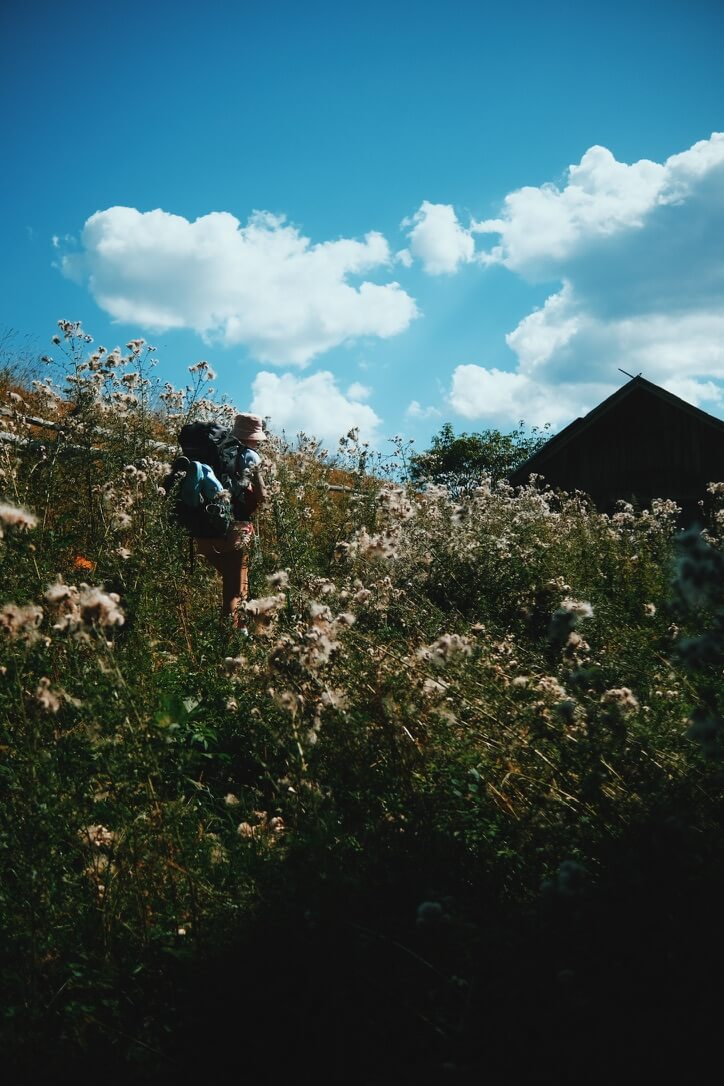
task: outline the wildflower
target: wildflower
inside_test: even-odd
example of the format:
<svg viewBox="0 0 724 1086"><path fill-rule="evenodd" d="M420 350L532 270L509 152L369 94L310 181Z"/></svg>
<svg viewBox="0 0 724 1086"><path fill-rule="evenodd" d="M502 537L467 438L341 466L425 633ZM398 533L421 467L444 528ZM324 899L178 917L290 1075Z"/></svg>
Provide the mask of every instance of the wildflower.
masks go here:
<svg viewBox="0 0 724 1086"><path fill-rule="evenodd" d="M347 694L343 690L335 689L326 689L322 692L321 699L321 705L325 708L331 708L331 709L344 712L349 706L349 702Z"/></svg>
<svg viewBox="0 0 724 1086"><path fill-rule="evenodd" d="M577 620L589 618L593 617L593 609L590 603L582 601L578 601L569 597L565 597L561 602L560 607L562 610L575 616Z"/></svg>
<svg viewBox="0 0 724 1086"><path fill-rule="evenodd" d="M219 840L218 835L212 832L208 832L204 835L210 843L209 859L213 865L228 861L228 857L225 848Z"/></svg>
<svg viewBox="0 0 724 1086"><path fill-rule="evenodd" d="M87 571L93 571L95 568L95 563L89 559L81 555L77 555L73 561L74 568Z"/></svg>
<svg viewBox="0 0 724 1086"><path fill-rule="evenodd" d="M58 692L51 689L50 680L46 677L42 677L35 692L35 698L41 708L48 712L57 713L61 706L61 697Z"/></svg>
<svg viewBox="0 0 724 1086"><path fill-rule="evenodd" d="M579 621L593 617L593 609L589 602L579 601L567 596L561 602L558 608L553 614L550 621L548 633L549 640L555 645L562 645L566 643L570 634Z"/></svg>
<svg viewBox="0 0 724 1086"><path fill-rule="evenodd" d="M304 708L304 700L302 696L289 690L280 692L276 692L273 688L270 688L269 693L280 707L287 711L293 719L297 716L298 712Z"/></svg>
<svg viewBox="0 0 724 1086"><path fill-rule="evenodd" d="M223 666L225 674L232 677L240 674L246 666L246 659L241 656L236 657L225 657Z"/></svg>
<svg viewBox="0 0 724 1086"><path fill-rule="evenodd" d="M289 584L289 572L286 570L280 570L267 576L266 580L270 587L282 591L288 588Z"/></svg>
<svg viewBox="0 0 724 1086"><path fill-rule="evenodd" d="M574 630L569 635L566 644L566 655L579 654L587 654L590 650L590 645Z"/></svg>
<svg viewBox="0 0 724 1086"><path fill-rule="evenodd" d="M46 601L56 612L56 621L53 625L53 629L72 633L78 640L86 636L84 628L107 627L122 625L125 621L125 616L119 605L120 597L115 593L104 593L101 589L82 583L79 588L72 585L67 585L59 578L56 582L48 586L44 597Z"/></svg>
<svg viewBox="0 0 724 1086"><path fill-rule="evenodd" d="M556 701L560 701L567 698L567 693L554 676L543 676L535 682L535 689L546 697Z"/></svg>
<svg viewBox="0 0 724 1086"><path fill-rule="evenodd" d="M3 525L16 527L22 530L28 530L36 527L38 522L36 516L23 508L14 506L7 503L0 503L0 538L3 538Z"/></svg>
<svg viewBox="0 0 724 1086"><path fill-rule="evenodd" d="M93 848L101 849L110 847L114 844L116 837L115 833L99 823L98 825L90 825L79 831L79 835L85 844Z"/></svg>
<svg viewBox="0 0 724 1086"><path fill-rule="evenodd" d="M445 695L449 689L449 685L443 681L430 678L426 678L423 683L423 695L429 697L441 697Z"/></svg>
<svg viewBox="0 0 724 1086"><path fill-rule="evenodd" d="M224 803L228 806L238 806L240 801L236 795L232 793L228 793L224 798Z"/></svg>
<svg viewBox="0 0 724 1086"><path fill-rule="evenodd" d="M601 704L614 708L624 717L633 715L639 710L640 706L638 700L629 688L625 687L613 688L605 691L600 700Z"/></svg>
<svg viewBox="0 0 724 1086"><path fill-rule="evenodd" d="M245 821L238 825L237 832L240 836L246 839L252 839L255 835L254 828L249 822Z"/></svg>
<svg viewBox="0 0 724 1086"><path fill-rule="evenodd" d="M308 612L313 625L319 625L323 626L332 621L332 614L329 607L312 601L308 606Z"/></svg>
<svg viewBox="0 0 724 1086"><path fill-rule="evenodd" d="M285 593L281 592L276 594L251 600L245 601L240 605L240 610L249 615L253 623L255 633L262 636L273 636L273 627L279 611L286 605L287 599Z"/></svg>
<svg viewBox="0 0 724 1086"><path fill-rule="evenodd" d="M249 614L256 617L276 614L286 603L286 595L283 593L273 595L246 601L242 605L244 610Z"/></svg>
<svg viewBox="0 0 724 1086"><path fill-rule="evenodd" d="M384 561L396 558L398 553L396 532L389 530L371 537L366 529L361 529L357 534L353 542L348 545L349 552L369 561ZM343 546L338 543L338 547Z"/></svg>
<svg viewBox="0 0 724 1086"><path fill-rule="evenodd" d="M81 621L88 626L97 625L101 627L107 627L125 624L125 615L119 606L120 598L117 593L105 593L98 588L82 584L80 588L79 604Z"/></svg>
<svg viewBox="0 0 724 1086"><path fill-rule="evenodd" d="M32 604L20 605L8 603L0 611L0 629L12 640L23 642L30 644L39 638L38 629L44 617L44 613L41 607Z"/></svg>
<svg viewBox="0 0 724 1086"><path fill-rule="evenodd" d="M418 658L429 661L433 666L441 668L454 661L470 656L472 652L472 647L468 638L457 634L442 634L435 642L421 648L417 652Z"/></svg>
<svg viewBox="0 0 724 1086"><path fill-rule="evenodd" d="M656 613L656 607L654 603L649 602L644 604L643 610L646 617L654 617Z"/></svg>

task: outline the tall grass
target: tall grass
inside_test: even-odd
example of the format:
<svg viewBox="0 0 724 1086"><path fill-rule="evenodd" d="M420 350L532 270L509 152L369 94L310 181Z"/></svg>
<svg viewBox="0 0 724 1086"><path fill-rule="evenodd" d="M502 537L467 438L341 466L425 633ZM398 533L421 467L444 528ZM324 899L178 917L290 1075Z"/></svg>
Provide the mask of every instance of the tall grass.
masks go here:
<svg viewBox="0 0 724 1086"><path fill-rule="evenodd" d="M214 400L208 364L196 363L184 390L156 380L153 349L134 339L123 352L94 349L80 326L62 321L49 381L6 386L4 428L16 441L1 443L0 756L0 846L4 1052L16 1081L57 1070L140 1082L230 1066L265 1084L313 1067L332 1082L435 1081L486 1073L508 1082L560 1059L584 1074L591 1049L601 1045L611 1066L628 1045L672 1061L682 1022L707 1013L698 965L722 961L717 914L722 867L721 680L722 633L721 518L680 538L672 503L602 516L580 495L486 483L459 505L442 489L405 486L403 447L384 463L349 433L331 455L303 434L293 447L275 438L264 453L270 499L260 515L246 639L219 619L219 585L202 561L190 568L186 541L170 521L160 484L179 425L191 417L230 418L232 406ZM45 432L27 418L39 414L61 428Z"/></svg>

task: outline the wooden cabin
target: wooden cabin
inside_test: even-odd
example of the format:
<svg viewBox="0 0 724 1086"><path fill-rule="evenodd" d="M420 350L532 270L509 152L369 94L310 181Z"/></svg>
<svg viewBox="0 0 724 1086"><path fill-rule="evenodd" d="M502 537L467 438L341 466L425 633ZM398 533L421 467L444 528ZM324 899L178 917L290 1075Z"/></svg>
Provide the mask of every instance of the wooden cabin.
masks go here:
<svg viewBox="0 0 724 1086"><path fill-rule="evenodd" d="M578 418L554 436L510 476L511 484L520 485L533 473L543 476L548 484L566 491L580 490L587 493L601 511L611 512L621 498L641 508L649 505L653 497L673 498L682 508L682 520L695 520L708 482L724 481L724 421L708 414L638 375L584 416Z"/></svg>

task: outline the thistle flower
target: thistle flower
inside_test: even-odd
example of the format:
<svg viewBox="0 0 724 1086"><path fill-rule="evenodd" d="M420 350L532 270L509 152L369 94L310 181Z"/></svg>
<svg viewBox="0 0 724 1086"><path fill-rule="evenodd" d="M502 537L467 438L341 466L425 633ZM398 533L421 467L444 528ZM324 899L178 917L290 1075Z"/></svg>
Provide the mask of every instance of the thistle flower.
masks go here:
<svg viewBox="0 0 724 1086"><path fill-rule="evenodd" d="M446 633L442 635L432 643L419 649L416 654L421 659L430 662L434 667L442 668L455 661L470 656L472 652L472 645L468 638L457 634Z"/></svg>
<svg viewBox="0 0 724 1086"><path fill-rule="evenodd" d="M555 701L562 701L568 697L567 693L554 676L543 676L535 682L535 689L545 697Z"/></svg>
<svg viewBox="0 0 724 1086"><path fill-rule="evenodd" d="M549 623L548 638L555 645L564 645L567 641L570 634L577 625L579 621L593 617L593 609L589 602L575 600L570 597L565 597L557 609L553 614Z"/></svg>
<svg viewBox="0 0 724 1086"><path fill-rule="evenodd" d="M48 712L57 713L61 706L61 693L51 688L50 680L46 677L42 677L39 682L35 692L35 698L41 708Z"/></svg>
<svg viewBox="0 0 724 1086"><path fill-rule="evenodd" d="M237 676L243 671L246 666L246 659L242 656L238 656L236 657L227 657L224 659L223 666L225 674L231 677Z"/></svg>
<svg viewBox="0 0 724 1086"><path fill-rule="evenodd" d="M282 591L286 590L289 585L289 571L285 569L283 570L279 570L267 576L266 580L270 587Z"/></svg>
<svg viewBox="0 0 724 1086"><path fill-rule="evenodd" d="M627 717L636 714L640 707L639 701L628 687L623 687L619 688L612 688L604 692L600 699L601 705L612 707L622 716Z"/></svg>
<svg viewBox="0 0 724 1086"><path fill-rule="evenodd" d="M0 538L3 538L3 526L9 526L16 527L21 530L28 530L36 527L38 522L36 516L23 508L6 503L0 503Z"/></svg>
<svg viewBox="0 0 724 1086"><path fill-rule="evenodd" d="M110 848L114 843L116 839L116 834L101 824L85 826L79 833L83 843L92 848L99 849Z"/></svg>
<svg viewBox="0 0 724 1086"><path fill-rule="evenodd" d="M97 625L101 627L108 627L125 624L125 615L119 606L120 598L117 593L104 593L101 589L84 584L80 585L79 605L81 621L87 626Z"/></svg>
<svg viewBox="0 0 724 1086"><path fill-rule="evenodd" d="M29 644L38 640L39 636L38 629L44 617L44 613L41 607L32 604L20 605L8 603L0 611L0 629L12 640Z"/></svg>

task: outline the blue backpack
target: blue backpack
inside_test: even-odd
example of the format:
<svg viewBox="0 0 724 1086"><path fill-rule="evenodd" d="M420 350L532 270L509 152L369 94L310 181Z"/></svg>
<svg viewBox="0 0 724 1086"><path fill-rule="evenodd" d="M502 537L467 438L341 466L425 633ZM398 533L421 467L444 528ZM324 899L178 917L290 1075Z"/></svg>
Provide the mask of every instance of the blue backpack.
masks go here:
<svg viewBox="0 0 724 1086"><path fill-rule="evenodd" d="M256 507L257 501L245 461L246 447L227 429L215 423L196 422L183 426L178 438L183 454L174 461L171 472L164 482L164 488L173 500L172 518L193 537L200 538L224 537L236 520L248 519Z"/></svg>

